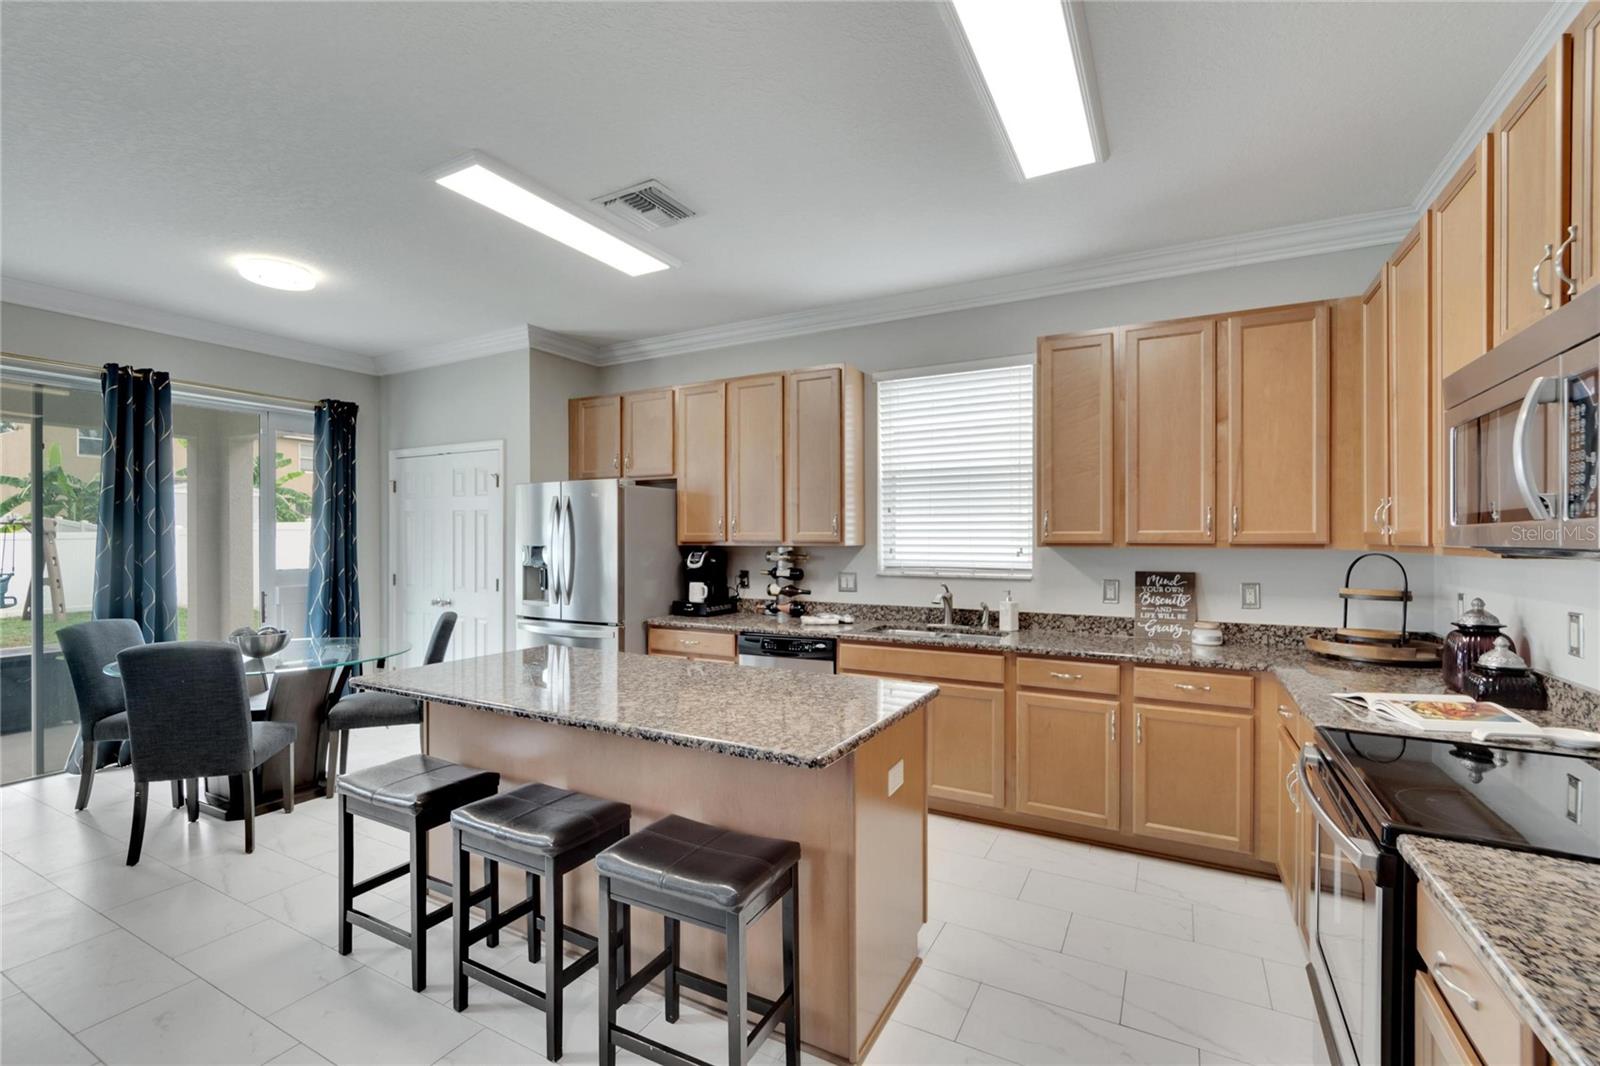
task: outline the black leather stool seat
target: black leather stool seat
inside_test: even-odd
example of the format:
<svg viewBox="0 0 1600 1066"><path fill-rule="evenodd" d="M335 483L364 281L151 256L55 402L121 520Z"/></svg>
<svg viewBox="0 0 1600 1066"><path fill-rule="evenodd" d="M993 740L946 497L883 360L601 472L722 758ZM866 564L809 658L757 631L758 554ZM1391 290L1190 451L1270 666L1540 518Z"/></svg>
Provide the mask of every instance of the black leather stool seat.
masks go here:
<svg viewBox="0 0 1600 1066"><path fill-rule="evenodd" d="M337 791L357 800L426 818L431 815L446 815L457 807L494 795L498 786L499 773L459 765L424 753L404 757L338 777Z"/></svg>
<svg viewBox="0 0 1600 1066"><path fill-rule="evenodd" d="M626 827L631 817L630 805L535 782L458 808L452 813L452 824L460 831L493 839L508 851L527 851L531 857L570 850L619 827Z"/></svg>
<svg viewBox="0 0 1600 1066"><path fill-rule="evenodd" d="M595 860L599 874L632 882L692 901L727 909L736 909L769 887L799 860L800 851L798 843L722 829L675 815L665 817L606 850Z"/></svg>

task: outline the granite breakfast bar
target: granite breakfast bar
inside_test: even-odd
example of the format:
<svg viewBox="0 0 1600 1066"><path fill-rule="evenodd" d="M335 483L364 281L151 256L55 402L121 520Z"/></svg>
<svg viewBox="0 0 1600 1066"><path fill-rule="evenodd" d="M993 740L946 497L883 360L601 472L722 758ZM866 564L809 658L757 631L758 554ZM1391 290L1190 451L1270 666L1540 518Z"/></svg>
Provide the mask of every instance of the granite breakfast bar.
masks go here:
<svg viewBox="0 0 1600 1066"><path fill-rule="evenodd" d="M632 804L635 830L669 813L733 829L800 842L800 987L804 1044L837 1060L858 1062L917 966L916 941L926 910L926 713L937 686L909 682L768 670L629 654L546 647L420 667L377 671L355 682L362 688L408 695L424 702L423 749L429 754L502 774L501 789L536 780ZM748 962L752 992L772 998L779 990L781 948L777 917L769 913L752 929ZM685 966L712 975L723 969L722 938L685 926L681 946ZM591 869L568 875L568 920L578 928L595 929L596 887ZM634 959L646 959L660 948L660 923L642 915L634 925ZM435 830L430 865L437 874L447 870L445 831ZM505 903L514 902L512 884L505 884Z"/></svg>

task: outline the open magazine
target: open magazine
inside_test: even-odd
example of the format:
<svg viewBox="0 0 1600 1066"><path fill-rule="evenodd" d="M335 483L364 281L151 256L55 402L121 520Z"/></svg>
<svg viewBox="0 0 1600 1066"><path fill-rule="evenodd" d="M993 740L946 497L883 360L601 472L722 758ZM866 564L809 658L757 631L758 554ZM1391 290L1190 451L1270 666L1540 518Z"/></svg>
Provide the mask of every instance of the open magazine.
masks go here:
<svg viewBox="0 0 1600 1066"><path fill-rule="evenodd" d="M1429 730L1468 733L1479 730L1533 725L1527 719L1498 704L1476 701L1472 697L1441 694L1349 693L1334 695L1402 723Z"/></svg>

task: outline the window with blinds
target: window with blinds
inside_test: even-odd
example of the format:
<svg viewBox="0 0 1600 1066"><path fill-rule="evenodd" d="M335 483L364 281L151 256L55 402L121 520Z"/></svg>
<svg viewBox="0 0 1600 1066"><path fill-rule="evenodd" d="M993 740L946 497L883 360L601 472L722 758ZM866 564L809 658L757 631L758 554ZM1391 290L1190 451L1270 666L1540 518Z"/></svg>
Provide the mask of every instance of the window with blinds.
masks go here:
<svg viewBox="0 0 1600 1066"><path fill-rule="evenodd" d="M885 575L1029 577L1032 571L1033 521L1033 369L1031 363L878 381L879 569Z"/></svg>

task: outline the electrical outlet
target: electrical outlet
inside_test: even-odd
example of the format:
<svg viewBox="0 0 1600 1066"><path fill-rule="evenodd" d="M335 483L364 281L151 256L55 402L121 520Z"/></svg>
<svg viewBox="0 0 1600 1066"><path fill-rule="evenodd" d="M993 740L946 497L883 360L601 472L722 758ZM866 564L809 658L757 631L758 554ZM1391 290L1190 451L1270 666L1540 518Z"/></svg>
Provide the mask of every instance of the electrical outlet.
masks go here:
<svg viewBox="0 0 1600 1066"><path fill-rule="evenodd" d="M1580 612L1568 612L1568 656L1583 658L1585 653L1584 647L1585 641L1584 627L1585 615Z"/></svg>
<svg viewBox="0 0 1600 1066"><path fill-rule="evenodd" d="M1261 609L1261 587L1259 582L1243 582L1240 587L1241 591L1241 608L1246 609Z"/></svg>
<svg viewBox="0 0 1600 1066"><path fill-rule="evenodd" d="M893 764L888 771L887 786L887 795L892 797L904 786L905 771L904 760L902 759Z"/></svg>
<svg viewBox="0 0 1600 1066"><path fill-rule="evenodd" d="M1120 602L1120 579L1102 579L1102 603L1114 604Z"/></svg>
<svg viewBox="0 0 1600 1066"><path fill-rule="evenodd" d="M857 591L857 575L853 572L840 571L838 574L838 591L843 592L853 593Z"/></svg>

